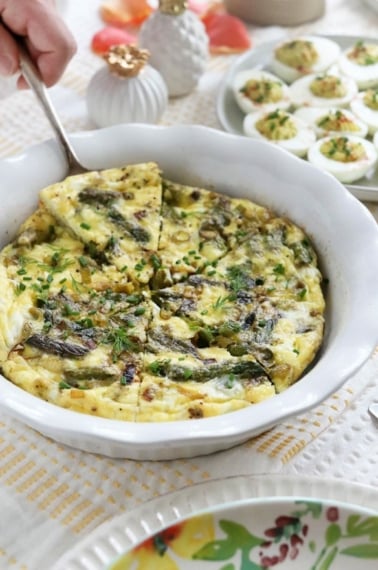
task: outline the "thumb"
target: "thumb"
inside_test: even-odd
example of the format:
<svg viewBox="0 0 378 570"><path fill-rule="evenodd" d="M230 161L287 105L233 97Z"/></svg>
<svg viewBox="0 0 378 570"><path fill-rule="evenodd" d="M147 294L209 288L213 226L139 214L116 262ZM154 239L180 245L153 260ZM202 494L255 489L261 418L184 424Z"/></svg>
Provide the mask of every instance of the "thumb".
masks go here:
<svg viewBox="0 0 378 570"><path fill-rule="evenodd" d="M12 37L10 33L0 24L0 74L7 76L12 75L18 71L19 67L19 55L17 45L15 41Z"/></svg>

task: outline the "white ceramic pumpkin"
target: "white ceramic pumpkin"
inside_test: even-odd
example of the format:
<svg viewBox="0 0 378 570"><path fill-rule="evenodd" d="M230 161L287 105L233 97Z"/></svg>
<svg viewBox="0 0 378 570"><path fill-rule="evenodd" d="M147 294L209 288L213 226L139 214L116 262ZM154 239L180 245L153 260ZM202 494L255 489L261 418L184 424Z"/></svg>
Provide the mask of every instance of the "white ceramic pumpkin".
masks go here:
<svg viewBox="0 0 378 570"><path fill-rule="evenodd" d="M89 118L98 127L104 127L122 123L157 123L160 119L167 106L168 100L167 87L160 73L155 69L146 63L149 57L148 51L139 49L132 45L113 46L105 57L107 65L97 71L91 80L87 88L86 99Z"/></svg>

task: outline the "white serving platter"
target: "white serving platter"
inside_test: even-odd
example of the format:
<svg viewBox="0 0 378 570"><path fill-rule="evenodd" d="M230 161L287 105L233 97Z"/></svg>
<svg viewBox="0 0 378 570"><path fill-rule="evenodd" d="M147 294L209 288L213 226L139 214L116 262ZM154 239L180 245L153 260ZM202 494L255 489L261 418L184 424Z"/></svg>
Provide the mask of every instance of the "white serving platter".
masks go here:
<svg viewBox="0 0 378 570"><path fill-rule="evenodd" d="M218 118L223 128L228 132L235 134L244 135L243 130L243 121L244 115L237 104L232 91L232 85L235 75L240 71L254 68L269 69L272 53L279 42L275 41L263 43L255 48L250 50L235 60L235 61L229 69L223 81L218 94L216 107ZM358 199L377 202L378 200L378 167L367 177L365 177L355 183L346 185L346 186ZM343 35L323 35L325 37L337 42L343 50L352 45L359 40L374 42L377 39L357 36Z"/></svg>

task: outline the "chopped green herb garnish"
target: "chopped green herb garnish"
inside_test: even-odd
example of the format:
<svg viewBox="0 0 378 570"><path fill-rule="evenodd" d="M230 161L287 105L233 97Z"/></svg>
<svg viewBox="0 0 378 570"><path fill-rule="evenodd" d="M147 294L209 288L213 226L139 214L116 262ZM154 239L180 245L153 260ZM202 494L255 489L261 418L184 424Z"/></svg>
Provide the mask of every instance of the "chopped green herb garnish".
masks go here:
<svg viewBox="0 0 378 570"><path fill-rule="evenodd" d="M248 268L243 265L240 265L227 268L227 275L230 285L231 289L235 292L242 290L247 288L250 280L248 273Z"/></svg>
<svg viewBox="0 0 378 570"><path fill-rule="evenodd" d="M167 366L169 364L169 360L158 360L151 362L148 366L148 368L152 373L156 375L161 376L165 375Z"/></svg>
<svg viewBox="0 0 378 570"><path fill-rule="evenodd" d="M80 314L80 312L71 307L67 302L66 304L64 304L62 311L62 315L65 316L76 316Z"/></svg>
<svg viewBox="0 0 378 570"><path fill-rule="evenodd" d="M230 389L231 388L234 386L235 380L235 376L234 374L230 374L227 379L225 383L225 386Z"/></svg>
<svg viewBox="0 0 378 570"><path fill-rule="evenodd" d="M235 294L230 294L223 297L218 297L214 304L211 306L216 310L218 310L224 308L226 304L235 300L236 298Z"/></svg>
<svg viewBox="0 0 378 570"><path fill-rule="evenodd" d="M285 266L280 263L273 268L273 272L278 275L284 275L285 273Z"/></svg>
<svg viewBox="0 0 378 570"><path fill-rule="evenodd" d="M305 297L307 293L307 289L305 288L303 288L303 290L302 288L298 294L298 298L300 299L304 299L304 297Z"/></svg>
<svg viewBox="0 0 378 570"><path fill-rule="evenodd" d="M79 259L79 265L80 263L81 267L87 267L88 263L88 262L87 258L83 256L79 256L78 261Z"/></svg>
<svg viewBox="0 0 378 570"><path fill-rule="evenodd" d="M116 360L121 353L125 351L131 350L135 350L137 347L135 343L128 337L127 330L123 327L119 327L111 330L106 336L104 340L105 344L112 344L113 360Z"/></svg>
<svg viewBox="0 0 378 570"><path fill-rule="evenodd" d="M193 374L193 371L190 369L184 369L184 379L187 380L191 378Z"/></svg>
<svg viewBox="0 0 378 570"><path fill-rule="evenodd" d="M74 276L73 277L71 273L71 282L73 289L77 292L82 292L84 288L83 283L80 282L76 280Z"/></svg>
<svg viewBox="0 0 378 570"><path fill-rule="evenodd" d="M137 294L129 294L131 295L127 295L125 299L126 301L127 302L131 304L136 304L142 301L142 296Z"/></svg>
<svg viewBox="0 0 378 570"><path fill-rule="evenodd" d="M143 315L146 311L147 310L143 307L139 307L135 309L134 314L135 316L139 316Z"/></svg>
<svg viewBox="0 0 378 570"><path fill-rule="evenodd" d="M157 254L153 254L150 256L150 260L152 265L155 270L159 269L161 266L161 261Z"/></svg>
<svg viewBox="0 0 378 570"><path fill-rule="evenodd" d="M78 321L77 322L79 325L86 329L89 329L94 327L94 325L93 320L87 317Z"/></svg>
<svg viewBox="0 0 378 570"><path fill-rule="evenodd" d="M24 283L20 283L16 286L15 291L15 292L17 296L21 294L26 289L26 285Z"/></svg>

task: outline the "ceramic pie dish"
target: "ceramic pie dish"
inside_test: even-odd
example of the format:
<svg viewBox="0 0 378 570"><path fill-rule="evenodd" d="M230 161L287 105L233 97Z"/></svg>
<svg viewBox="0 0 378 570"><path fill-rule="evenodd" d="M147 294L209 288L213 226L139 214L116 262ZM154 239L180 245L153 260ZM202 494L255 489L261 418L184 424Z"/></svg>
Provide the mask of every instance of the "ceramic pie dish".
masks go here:
<svg viewBox="0 0 378 570"><path fill-rule="evenodd" d="M84 415L52 405L25 392L0 376L0 407L7 413L47 436L73 447L110 456L145 460L170 459L210 453L242 442L270 428L287 418L304 412L314 407L335 391L368 359L378 340L376 284L378 280L378 228L371 214L332 177L268 144L198 126L161 127L142 125L121 125L106 129L75 135L72 139L82 162L93 170L152 160L158 163L167 178L180 183L216 189L229 195L248 198L289 218L303 228L315 245L323 274L328 279L326 325L323 346L313 367L296 384L277 396L248 408L217 417L185 421L137 424ZM3 201L0 213L1 248L11 240L20 224L36 208L39 189L65 177L65 162L54 142L47 142L29 149L23 154L0 162L0 179L3 191Z"/></svg>

